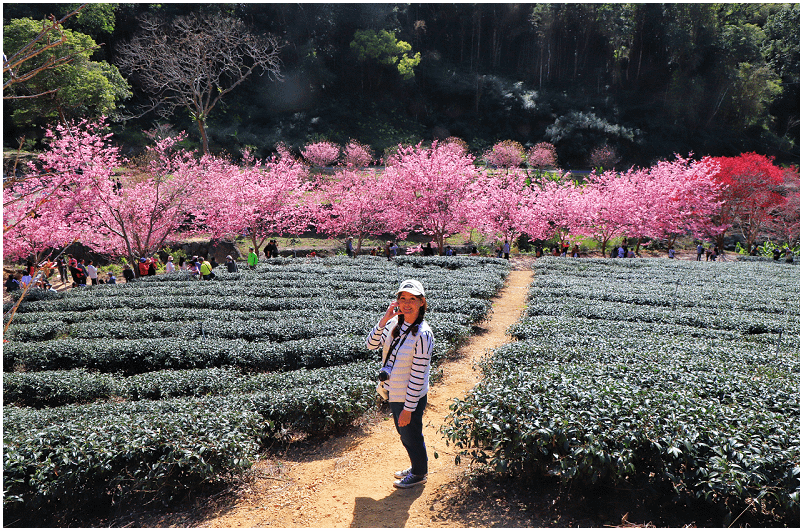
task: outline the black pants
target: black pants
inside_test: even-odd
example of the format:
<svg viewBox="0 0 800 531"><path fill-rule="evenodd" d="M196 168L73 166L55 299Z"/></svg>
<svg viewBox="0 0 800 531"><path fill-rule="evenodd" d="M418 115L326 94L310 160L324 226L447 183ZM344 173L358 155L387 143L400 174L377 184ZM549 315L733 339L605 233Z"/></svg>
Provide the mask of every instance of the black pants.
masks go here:
<svg viewBox="0 0 800 531"><path fill-rule="evenodd" d="M428 461L425 443L422 431L423 425L422 418L427 402L427 395L420 398L416 409L411 415L410 423L404 427L399 427L398 422L399 416L404 407L404 402L388 402L393 415L395 426L401 437L401 441L408 453L411 463L412 473L418 476L422 476L428 473Z"/></svg>

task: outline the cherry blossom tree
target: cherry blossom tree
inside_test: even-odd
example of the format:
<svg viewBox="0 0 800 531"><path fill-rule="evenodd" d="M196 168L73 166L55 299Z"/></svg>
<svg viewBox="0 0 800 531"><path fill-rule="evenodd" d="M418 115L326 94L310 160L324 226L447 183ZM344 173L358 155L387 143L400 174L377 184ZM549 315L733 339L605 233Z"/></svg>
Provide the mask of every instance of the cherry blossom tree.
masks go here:
<svg viewBox="0 0 800 531"><path fill-rule="evenodd" d="M467 215L470 226L489 236L499 236L510 243L522 233L532 233L531 222L537 218L528 214L534 201L534 191L526 184L527 176L523 171L513 170L506 174L493 174L489 172L481 172L471 187L472 199L472 206Z"/></svg>
<svg viewBox="0 0 800 531"><path fill-rule="evenodd" d="M569 234L573 227L577 226L578 213L576 209L576 198L580 194L580 190L571 179L567 178L558 181L542 178L534 183L534 199L532 205L526 211L527 220L525 233L532 239L556 238L562 246L567 240Z"/></svg>
<svg viewBox="0 0 800 531"><path fill-rule="evenodd" d="M574 196L573 211L575 215L573 222L572 233L593 238L601 245L601 252L604 257L608 242L613 238L624 234L625 230L629 225L630 213L625 203L632 191L630 179L625 177L621 178L616 172L607 171L601 174L592 173L587 179L586 185L581 188L580 193Z"/></svg>
<svg viewBox="0 0 800 531"><path fill-rule="evenodd" d="M245 153L245 165L241 167L219 158L210 160L204 185L205 189L196 214L198 218L214 237L246 235L257 253L269 238L286 234L299 234L305 231L311 221L313 209L305 194L310 190L307 168L285 152L278 158L273 158L266 162L256 160Z"/></svg>
<svg viewBox="0 0 800 531"><path fill-rule="evenodd" d="M150 161L143 173L131 172L116 176L112 170L121 164L114 147L97 145L111 152L111 161L92 160L89 170L84 169L79 180L80 186L74 190L67 207L71 215L85 220L81 240L95 250L113 255L125 255L134 263L138 257L150 256L176 237L191 210L204 174L203 164L195 159L193 153L174 148L178 142L182 136L164 139L148 149L151 153ZM56 155L63 159L70 155L62 152Z"/></svg>
<svg viewBox="0 0 800 531"><path fill-rule="evenodd" d="M47 132L51 147L40 157L40 167L32 168L34 174L26 181L39 188L38 196L43 199L31 222L20 223L6 236L17 241L37 239L37 248L31 247L32 253L41 251L43 245L64 244L75 238L96 251L114 255L126 255L132 262L138 257L152 254L179 231L195 196L203 171L190 153L173 149L178 138L166 139L151 148L155 154L145 172L117 175L114 170L122 165L117 148L111 145L111 135L105 132L105 120L95 122L85 121L67 123ZM60 179L56 187L48 187L54 176ZM46 239L35 235L52 232L53 238ZM17 230L28 232L25 236L13 232Z"/></svg>
<svg viewBox="0 0 800 531"><path fill-rule="evenodd" d="M687 234L692 234L697 238L713 237L727 227L715 225L713 221L717 216L722 205L718 198L721 191L721 184L714 178L719 169L718 165L707 157L699 161L694 161L676 155L675 161L661 161L647 170L638 171L633 203L637 214L632 222L635 229L628 233L640 237L645 236L657 239L666 239L669 247L673 246L677 237Z"/></svg>
<svg viewBox="0 0 800 531"><path fill-rule="evenodd" d="M557 167L557 155L555 146L553 144L546 142L541 142L531 147L527 154L527 163L530 168L538 169L553 168Z"/></svg>
<svg viewBox="0 0 800 531"><path fill-rule="evenodd" d="M465 154L469 153L469 146L467 142L460 138L455 136L451 136L446 138L443 142L445 144L449 144L453 145L454 149L458 149L461 154Z"/></svg>
<svg viewBox="0 0 800 531"><path fill-rule="evenodd" d="M374 159L374 155L372 149L368 146L362 144L355 140L350 140L344 150L344 165L348 167L357 168L364 168L370 165Z"/></svg>
<svg viewBox="0 0 800 531"><path fill-rule="evenodd" d="M322 167L328 166L333 164L338 160L341 149L337 144L327 141L322 141L309 144L301 151L302 155L310 164Z"/></svg>
<svg viewBox="0 0 800 531"><path fill-rule="evenodd" d="M387 216L390 230L403 237L412 231L432 236L441 254L445 247L444 239L465 229L467 225L467 214L472 207L470 190L476 174L472 156L465 153L458 144L434 142L430 148L424 148L421 144L411 147L399 146L397 152L388 160L386 169L387 189L392 195L392 201L387 207Z"/></svg>
<svg viewBox="0 0 800 531"><path fill-rule="evenodd" d="M495 144L491 150L486 151L484 158L487 162L499 168L519 168L525 160L525 151L522 145L518 142L511 140L505 140Z"/></svg>
<svg viewBox="0 0 800 531"><path fill-rule="evenodd" d="M176 137L163 139L150 149L154 156L147 166L145 174L125 174L120 182L121 186L116 195L101 196L108 219L99 222L99 226L105 226L109 232L124 243L127 254L131 258L151 255L168 243L177 239L187 222L187 218L200 196L205 179L208 156L196 161L195 153L176 148L176 143L186 136L182 134Z"/></svg>
<svg viewBox="0 0 800 531"><path fill-rule="evenodd" d="M42 262L48 250L66 247L74 237L74 233L67 218L61 210L47 203L51 201L60 201L59 197L41 186L37 179L23 181L3 190L4 198L4 207L3 212L4 228L8 228L3 237L3 256L12 260L23 260L32 256L36 263Z"/></svg>
<svg viewBox="0 0 800 531"><path fill-rule="evenodd" d="M780 191L785 200L781 205L775 208L770 226L768 228L770 234L782 240L786 241L789 247L793 248L800 243L800 176L795 166L785 171L784 178L784 183Z"/></svg>
<svg viewBox="0 0 800 531"><path fill-rule="evenodd" d="M104 121L94 123L85 120L77 123L71 122L46 132L46 137L50 143L49 149L40 156L38 161L28 164L28 171L25 179L4 189L4 252L15 259L33 255L39 259L48 248L65 246L77 237L81 239L97 237L97 233L89 229L89 217L82 213L74 211L75 196L82 193L93 179L110 179L112 170L119 160L115 149L108 146L107 142L110 135L102 132Z"/></svg>
<svg viewBox="0 0 800 531"><path fill-rule="evenodd" d="M357 242L355 253L360 253L364 238L368 235L378 235L387 232L388 224L385 214L389 197L382 178L375 170L367 171L356 171L348 168L337 172L336 178L322 185L318 192L317 209L315 213L315 222L317 230L332 237L339 236L356 236Z"/></svg>
<svg viewBox="0 0 800 531"><path fill-rule="evenodd" d="M784 181L784 171L773 164L773 159L756 153L744 153L734 157L718 157L711 159L719 164L719 171L716 175L716 179L723 187L722 196L723 203L720 213L718 227L735 226L743 233L749 249L756 240L774 221L774 214L787 200L778 192ZM716 239L718 245L721 249L724 242L725 231L720 231Z"/></svg>
<svg viewBox="0 0 800 531"><path fill-rule="evenodd" d="M599 146L593 149L590 154L589 159L591 166L602 170L604 168L614 168L616 164L620 162L621 159L618 155L616 148L605 143L603 146Z"/></svg>

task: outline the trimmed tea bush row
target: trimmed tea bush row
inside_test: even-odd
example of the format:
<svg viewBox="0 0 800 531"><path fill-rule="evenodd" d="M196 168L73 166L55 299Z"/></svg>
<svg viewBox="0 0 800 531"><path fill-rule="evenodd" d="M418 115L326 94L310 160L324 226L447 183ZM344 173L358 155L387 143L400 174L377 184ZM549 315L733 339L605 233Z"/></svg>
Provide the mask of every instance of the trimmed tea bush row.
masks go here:
<svg viewBox="0 0 800 531"><path fill-rule="evenodd" d="M186 273L182 272L139 279L128 284L105 285L75 289L46 297L48 301L53 299L74 300L75 302L50 307L56 311L83 311L90 308L90 304L78 302L84 299L149 296L157 293L162 296L229 296L238 295L242 298L269 297L280 300L296 298L390 298L400 281L410 276L420 279L432 295L430 299L476 298L490 298L502 285L508 270L508 264L504 260L480 258L403 258L390 262L364 259L356 261L337 259L316 260L307 262L279 259L280 265L261 265L254 271L243 269L241 273L219 272L214 282L196 282ZM48 306L26 299L17 312L39 311ZM99 307L126 307L105 301L95 304ZM176 307L175 302L164 304L153 307ZM274 305L263 308L270 310L285 309ZM161 287L156 290L151 289L154 282Z"/></svg>
<svg viewBox="0 0 800 531"><path fill-rule="evenodd" d="M50 371L5 373L3 380L3 404L39 408L81 403L89 403L99 400L114 398L122 398L130 400L172 398L190 396L216 395L242 391L251 380L260 380L262 375L243 377L238 371L227 368L210 368L212 369L168 370L156 371L129 377L123 377L77 369Z"/></svg>
<svg viewBox="0 0 800 531"><path fill-rule="evenodd" d="M104 372L117 372L130 375L170 368L175 369L204 368L227 366L234 366L256 370L293 370L303 367L318 367L343 364L354 360L365 359L369 354L361 337L322 337L279 343L207 338L196 340L175 338L118 340L100 339L91 340L79 339L64 339L38 343L8 343L3 352L5 367L21 366L26 371L35 371L82 368Z"/></svg>
<svg viewBox="0 0 800 531"><path fill-rule="evenodd" d="M22 303L26 312L85 312L104 309L161 309L182 308L188 311L220 310L249 312L299 310L311 308L338 310L346 310L353 309L378 311L386 308L393 294L379 297L343 298L331 294L325 297L305 297L264 299L241 296L220 296L211 298L207 296L163 296L151 294L147 296L137 297L67 298L59 300ZM432 292L430 306L432 311L452 312L479 315L491 306L486 299L464 298L444 299L435 297Z"/></svg>
<svg viewBox="0 0 800 531"><path fill-rule="evenodd" d="M755 352L753 345L758 345L758 349L771 354L773 359L776 352L800 352L800 335L789 335L781 333L743 334L735 329L701 328L684 325L654 322L616 321L613 325L618 339L609 336L604 329L609 322L595 318L571 317L541 315L534 317L524 317L509 328L509 334L518 339L541 339L544 348L594 348L593 343L600 341L607 342L610 349L632 349L641 351L638 337L654 337L662 342L662 349L678 349L691 350L699 348L712 348L723 345L728 349L737 348L745 352ZM652 343L648 348L653 349Z"/></svg>
<svg viewBox="0 0 800 531"><path fill-rule="evenodd" d="M255 392L292 385L316 385L327 377L324 371L315 370L307 371L301 370L284 373L267 373L245 374L230 368L213 368L209 369L164 370L125 377L87 371L82 369L28 373L6 373L3 380L4 405L39 408L78 404L110 399L143 400L157 400L165 398L198 397ZM347 375L364 366L362 361L337 369Z"/></svg>
<svg viewBox="0 0 800 531"><path fill-rule="evenodd" d="M156 490L166 498L223 478L225 474L248 467L260 445L281 439L289 431L323 434L343 428L374 405L374 363L360 363L341 368L294 372L290 378L277 374L251 383L262 388L258 392L230 394L218 397L94 404L89 406L72 406L39 410L11 407L4 408L4 516L11 516L24 509L63 510L71 506L102 503L144 490Z"/></svg>
<svg viewBox="0 0 800 531"><path fill-rule="evenodd" d="M659 261L569 260L539 259L528 314L511 329L521 341L502 347L483 363L484 378L469 397L454 404L445 434L465 454L502 472L531 477L555 474L570 483L652 491L655 503L708 504L728 513L728 522L748 509L754 522L796 524L800 518L800 366L797 295L800 290L800 269L773 271L762 264L717 264L729 306L714 319L713 307L692 309L700 316L692 320L689 308L609 302L621 292L638 291L645 300L662 298L676 272L693 272L699 283L707 283L715 265ZM737 267L746 285L773 290L776 305L786 309L784 314L735 311L748 302L734 297ZM578 298L571 299L563 287L573 285L585 288Z"/></svg>
<svg viewBox="0 0 800 531"><path fill-rule="evenodd" d="M8 343L3 350L4 367L33 371L84 368L102 372L119 372L129 375L169 368L181 369L231 366L260 371L290 370L338 365L368 358L377 359L377 355L365 349L363 337L338 331L328 331L330 335L322 333L315 337L277 342L268 341L248 341L246 334L234 332L253 329L251 325L228 334L223 333L237 324L218 321L192 329L194 333L187 337L154 337L141 339L69 338L33 343ZM446 356L470 335L470 327L445 322L446 326L430 324L438 340L433 359L438 360ZM143 335L159 336L158 330L166 329L167 333L175 332L165 322L149 328L143 326L134 328L144 330Z"/></svg>
<svg viewBox="0 0 800 531"><path fill-rule="evenodd" d="M800 323L795 319L788 321L786 315L757 313L750 311L723 310L703 312L700 308L667 308L607 301L596 299L579 299L561 299L554 302L529 302L528 312L529 316L548 315L617 321L668 323L699 328L712 328L738 331L744 334L777 333L781 331L796 334L800 332Z"/></svg>
<svg viewBox="0 0 800 531"><path fill-rule="evenodd" d="M251 341L265 340L280 342L323 336L360 333L371 328L376 320L375 312L359 311L346 312L341 318L333 319L329 312L318 311L268 312L258 312L264 317L260 319L245 312L214 312L213 316L205 312L191 312L192 319L182 319L188 312L169 312L177 315L175 320L141 321L96 319L96 314L76 322L68 323L55 319L42 319L34 323L16 324L6 333L6 339L16 341L44 341L61 337L88 339L108 338L113 339L125 339L155 337L174 337L192 339L208 337L217 338L244 339ZM438 313L431 316L435 333L440 327L442 337L460 334L459 328L471 324L472 320L467 314L455 314ZM60 316L56 313L47 311L48 315Z"/></svg>

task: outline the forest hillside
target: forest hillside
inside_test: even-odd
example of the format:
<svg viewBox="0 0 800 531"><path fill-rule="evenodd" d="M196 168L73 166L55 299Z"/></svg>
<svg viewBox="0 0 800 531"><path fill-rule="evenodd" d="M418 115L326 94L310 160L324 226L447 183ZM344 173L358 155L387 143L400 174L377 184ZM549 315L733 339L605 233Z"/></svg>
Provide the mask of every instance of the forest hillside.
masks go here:
<svg viewBox="0 0 800 531"><path fill-rule="evenodd" d="M122 3L89 5L64 23L74 47L91 51L73 63L74 75L49 82L75 89L55 103L54 98L8 100L4 106L4 147L17 148L23 136L25 148L39 148L43 126L62 118L110 115L115 136L127 156L136 154L147 141L142 132L166 124L187 132L193 148L203 145L197 122L205 129L210 152L238 157L244 147L261 158L274 152L280 141L295 152L308 142L325 139L344 145L351 138L371 146L379 157L392 146L454 136L465 140L476 155L507 138L530 147L543 140L555 144L564 169L588 169L591 150L608 145L619 153L619 167L649 164L674 153L730 157L749 150L774 157L777 163L797 163L800 159L797 137L800 132L800 6L796 4L412 4L308 3L172 4ZM146 111L155 93L144 81L145 73L129 68L123 57L125 44L145 34L146 24L159 24L177 40L174 21L188 17L228 17L242 23L253 35L272 38L277 61L273 71L248 76L207 113L199 116L180 106L166 112ZM79 4L18 3L4 5L4 53L10 55L26 35L21 21L63 16ZM212 37L192 49L199 58ZM32 86L16 86L16 91L35 91Z"/></svg>

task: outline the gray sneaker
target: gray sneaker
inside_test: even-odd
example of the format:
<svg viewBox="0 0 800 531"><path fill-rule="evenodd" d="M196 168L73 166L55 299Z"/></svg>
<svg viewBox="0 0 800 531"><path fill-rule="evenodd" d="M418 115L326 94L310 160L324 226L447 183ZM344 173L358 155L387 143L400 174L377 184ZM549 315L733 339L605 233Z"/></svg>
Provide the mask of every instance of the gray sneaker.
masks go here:
<svg viewBox="0 0 800 531"><path fill-rule="evenodd" d="M410 466L408 469L400 471L394 472L394 477L397 479L403 479L412 472L412 468Z"/></svg>
<svg viewBox="0 0 800 531"><path fill-rule="evenodd" d="M397 488L410 488L420 484L424 484L427 480L426 476L419 476L409 473L406 477L401 480L394 481L394 486Z"/></svg>

